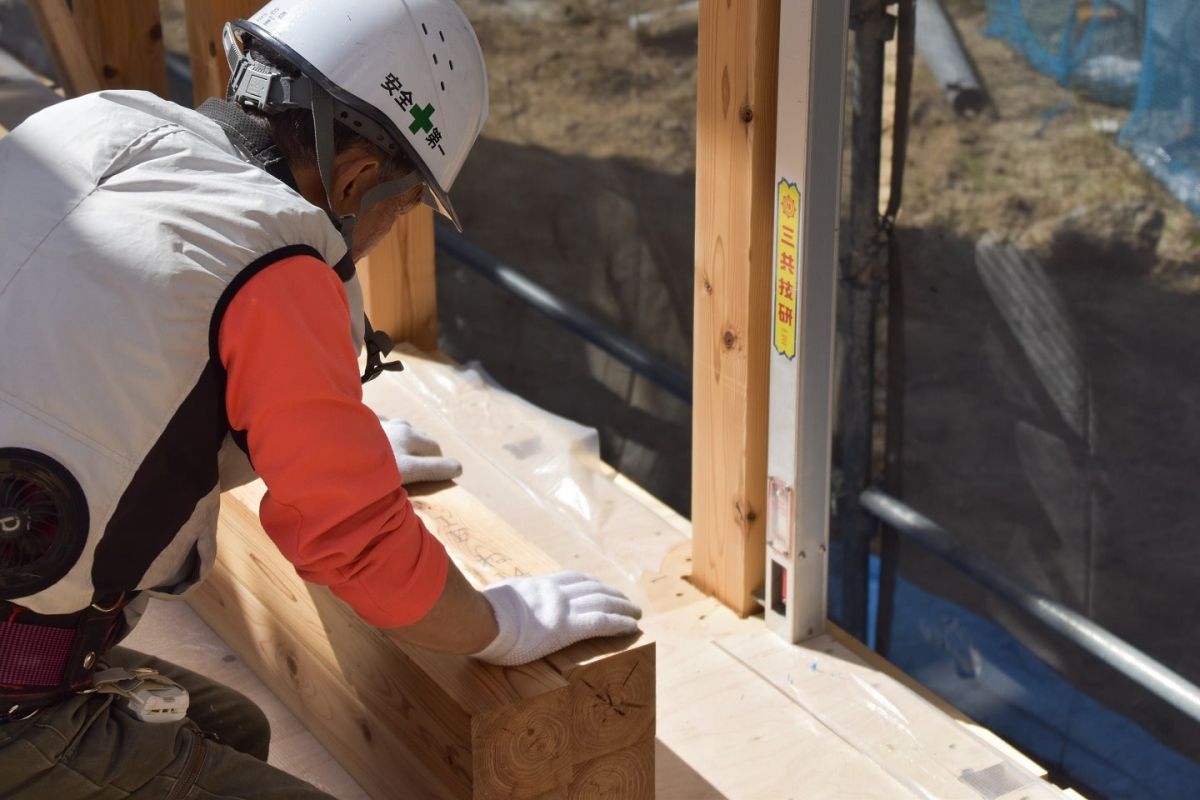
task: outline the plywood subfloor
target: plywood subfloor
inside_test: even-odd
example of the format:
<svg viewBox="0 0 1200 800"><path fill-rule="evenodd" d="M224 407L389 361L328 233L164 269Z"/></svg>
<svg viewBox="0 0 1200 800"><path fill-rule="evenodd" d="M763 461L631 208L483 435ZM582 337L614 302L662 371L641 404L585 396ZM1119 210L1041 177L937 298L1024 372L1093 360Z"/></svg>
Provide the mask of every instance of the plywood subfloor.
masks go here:
<svg viewBox="0 0 1200 800"><path fill-rule="evenodd" d="M716 603L701 600L648 619L645 627L658 639L660 672L656 795L662 800L717 800L721 798L918 798L911 785L917 776L955 786L956 772L966 762L979 770L1003 757L1039 774L1037 767L996 741L967 734L970 724L940 711L866 663L837 636L825 636L794 649L765 636L754 620L740 620ZM185 603L155 601L126 645L162 656L240 691L263 708L273 728L271 763L310 782L342 800L366 800L366 794L271 691ZM878 706L878 698L860 690L873 684L883 696L903 698L905 725L872 711L866 718L844 720L845 730L835 730L837 714L862 714L866 705ZM790 673L828 673L823 684L812 689L830 702L830 708L804 707L813 698L790 690ZM880 753L901 753L891 763L879 764Z"/></svg>

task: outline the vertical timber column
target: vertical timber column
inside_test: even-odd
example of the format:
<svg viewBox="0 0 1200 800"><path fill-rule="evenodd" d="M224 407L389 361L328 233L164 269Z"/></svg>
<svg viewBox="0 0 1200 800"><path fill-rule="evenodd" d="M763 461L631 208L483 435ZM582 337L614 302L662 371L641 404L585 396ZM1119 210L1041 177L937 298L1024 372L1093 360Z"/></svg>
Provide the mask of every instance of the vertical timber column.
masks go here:
<svg viewBox="0 0 1200 800"><path fill-rule="evenodd" d="M756 607L752 594L763 584L765 533L766 463L772 238L780 0L701 0L699 23L699 72L697 154L693 454L693 581L743 616Z"/></svg>
<svg viewBox="0 0 1200 800"><path fill-rule="evenodd" d="M193 83L193 103L198 106L210 97L224 98L230 73L221 41L223 28L226 22L249 17L265 4L265 0L186 0L186 18Z"/></svg>
<svg viewBox="0 0 1200 800"><path fill-rule="evenodd" d="M159 0L74 0L73 11L87 54L104 89L143 89L167 97L167 79Z"/></svg>
<svg viewBox="0 0 1200 800"><path fill-rule="evenodd" d="M402 217L371 254L359 262L358 267L364 295L366 312L375 327L384 331L396 342L409 342L426 351L437 350L438 330L433 210L422 205Z"/></svg>
<svg viewBox="0 0 1200 800"><path fill-rule="evenodd" d="M68 96L77 96L97 91L102 88L99 77L89 58L77 24L65 0L29 0L29 8L32 12L59 73L59 79Z"/></svg>
<svg viewBox="0 0 1200 800"><path fill-rule="evenodd" d="M363 288L366 312L375 327L386 332L397 342L408 341L425 350L435 350L437 346L437 308L433 218L432 210L420 207L399 220L370 256L359 261L358 269ZM194 99L197 105L210 97L224 97L229 71L221 41L221 32L225 22L248 17L266 3L261 0L187 0L187 16L194 85Z"/></svg>

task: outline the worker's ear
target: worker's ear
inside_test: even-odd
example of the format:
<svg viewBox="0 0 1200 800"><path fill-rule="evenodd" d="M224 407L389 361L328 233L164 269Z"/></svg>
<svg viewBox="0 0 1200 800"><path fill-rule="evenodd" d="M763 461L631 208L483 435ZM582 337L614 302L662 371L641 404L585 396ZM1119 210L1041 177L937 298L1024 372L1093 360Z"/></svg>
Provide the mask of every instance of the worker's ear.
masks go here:
<svg viewBox="0 0 1200 800"><path fill-rule="evenodd" d="M352 147L337 155L335 162L333 189L333 201L338 207L337 211L341 214L356 213L364 195L378 183L382 165L379 157L365 150Z"/></svg>

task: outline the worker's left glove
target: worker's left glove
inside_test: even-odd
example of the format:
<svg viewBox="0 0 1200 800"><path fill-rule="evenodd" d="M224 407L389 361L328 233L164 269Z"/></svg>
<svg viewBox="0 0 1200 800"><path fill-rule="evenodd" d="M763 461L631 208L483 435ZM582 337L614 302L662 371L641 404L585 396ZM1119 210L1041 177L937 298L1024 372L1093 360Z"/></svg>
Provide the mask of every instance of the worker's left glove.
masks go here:
<svg viewBox="0 0 1200 800"><path fill-rule="evenodd" d="M536 660L584 639L636 633L641 609L617 590L578 572L561 572L552 575L516 578L488 586L482 592L493 608L499 629L498 637L484 650L473 655L479 660L502 666L516 666Z"/></svg>
<svg viewBox="0 0 1200 800"><path fill-rule="evenodd" d="M448 481L458 477L463 473L460 461L443 456L439 445L427 435L413 428L408 422L401 420L381 420L382 427L388 438L405 485L426 482Z"/></svg>

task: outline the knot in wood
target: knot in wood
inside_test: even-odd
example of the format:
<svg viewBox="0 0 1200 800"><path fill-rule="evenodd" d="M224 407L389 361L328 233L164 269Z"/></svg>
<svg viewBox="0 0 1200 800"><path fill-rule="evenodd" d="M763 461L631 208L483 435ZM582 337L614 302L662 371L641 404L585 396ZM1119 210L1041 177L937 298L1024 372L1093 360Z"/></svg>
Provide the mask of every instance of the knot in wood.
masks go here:
<svg viewBox="0 0 1200 800"><path fill-rule="evenodd" d="M741 110L741 118L744 124L748 124L752 123L754 118L754 111L750 105L744 105Z"/></svg>
<svg viewBox="0 0 1200 800"><path fill-rule="evenodd" d="M733 350L737 343L737 335L731 330L726 330L723 335L722 340L724 346L726 350Z"/></svg>
<svg viewBox="0 0 1200 800"><path fill-rule="evenodd" d="M743 499L739 499L735 501L735 519L739 527L746 528L757 519L757 512Z"/></svg>
<svg viewBox="0 0 1200 800"><path fill-rule="evenodd" d="M637 651L623 654L590 668L586 677L572 688L571 730L577 749L589 755L597 755L630 747L653 731L655 690L653 665L646 660L653 657L647 652Z"/></svg>

